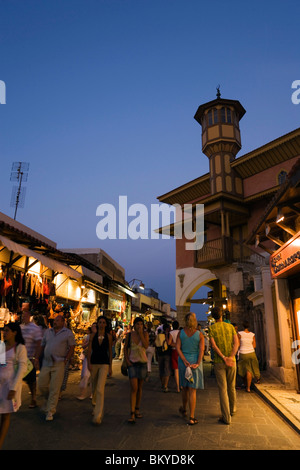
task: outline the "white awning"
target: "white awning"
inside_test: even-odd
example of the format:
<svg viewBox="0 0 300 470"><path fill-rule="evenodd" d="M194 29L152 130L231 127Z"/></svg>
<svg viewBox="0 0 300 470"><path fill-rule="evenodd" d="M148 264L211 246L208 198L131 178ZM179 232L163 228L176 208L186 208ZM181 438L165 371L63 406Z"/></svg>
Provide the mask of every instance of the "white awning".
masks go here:
<svg viewBox="0 0 300 470"><path fill-rule="evenodd" d="M9 250L15 253L20 255L34 258L38 260L46 267L56 272L62 273L72 278L78 279L82 277L82 274L76 271L70 267L66 265L44 255L29 249L1 235L0 236L0 242Z"/></svg>
<svg viewBox="0 0 300 470"><path fill-rule="evenodd" d="M78 272L81 273L81 276L84 276L89 278L96 282L100 283L102 286L103 282L103 277L97 273L83 266L79 265L76 266L72 265L72 268Z"/></svg>

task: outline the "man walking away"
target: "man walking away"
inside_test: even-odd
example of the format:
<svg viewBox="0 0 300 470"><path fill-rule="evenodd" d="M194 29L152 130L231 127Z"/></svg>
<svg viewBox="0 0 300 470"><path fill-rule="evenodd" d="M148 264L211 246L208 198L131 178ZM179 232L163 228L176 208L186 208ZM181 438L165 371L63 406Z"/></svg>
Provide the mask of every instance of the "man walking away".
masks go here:
<svg viewBox="0 0 300 470"><path fill-rule="evenodd" d="M231 417L236 411L236 391L235 387L236 377L236 362L235 358L239 345L238 337L235 329L233 325L222 321L222 311L217 307L212 309L211 313L216 322L209 328L209 335L212 349L214 350L214 369L219 391L220 404L222 416L219 420L221 422L229 425L231 422Z"/></svg>

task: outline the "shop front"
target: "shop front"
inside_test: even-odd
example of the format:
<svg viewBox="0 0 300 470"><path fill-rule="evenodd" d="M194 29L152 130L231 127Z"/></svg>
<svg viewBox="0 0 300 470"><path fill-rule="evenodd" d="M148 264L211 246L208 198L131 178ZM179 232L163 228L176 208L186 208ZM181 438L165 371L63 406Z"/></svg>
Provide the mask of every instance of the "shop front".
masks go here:
<svg viewBox="0 0 300 470"><path fill-rule="evenodd" d="M272 279L277 280L286 280L289 294L292 329L292 341L292 360L296 368L298 388L297 389L298 393L300 393L300 232L298 232L289 240L270 256L270 267Z"/></svg>
<svg viewBox="0 0 300 470"><path fill-rule="evenodd" d="M56 297L56 289L54 272L64 272L66 276L79 279L80 275L70 267L14 242L6 237L0 235L0 327L11 320L13 321L18 320L22 305L25 302L30 304L31 310L34 314L39 314L48 315L50 306L51 299Z"/></svg>

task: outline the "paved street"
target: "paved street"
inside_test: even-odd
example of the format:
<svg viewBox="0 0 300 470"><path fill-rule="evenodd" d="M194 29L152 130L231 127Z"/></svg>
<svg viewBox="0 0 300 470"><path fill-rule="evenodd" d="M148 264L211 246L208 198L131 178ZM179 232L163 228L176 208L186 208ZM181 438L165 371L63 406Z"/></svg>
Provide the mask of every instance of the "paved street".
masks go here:
<svg viewBox="0 0 300 470"><path fill-rule="evenodd" d="M112 453L108 451L137 450L176 451L203 450L300 450L300 435L286 423L255 393L248 394L242 390L237 391L238 397L238 410L230 426L217 423L220 414L218 395L215 379L211 374L211 364L205 362L205 390L198 392L196 415L199 421L198 425L188 426L178 412L181 402L180 395L175 392L174 381L171 377L169 394L161 391L157 365L153 367L153 375L150 381L145 384L141 410L144 416L133 425L126 423L129 416L129 380L120 374L120 362L114 361L113 366L114 372L113 377L108 380L106 388L105 415L101 426L92 425L92 406L89 398L82 402L76 399L80 375L79 371L70 373L68 387L59 404L57 413L53 422L45 422L43 413L38 409L28 410L29 396L27 388L23 386L23 404L18 413L13 415L11 425L3 450L106 450L108 456Z"/></svg>

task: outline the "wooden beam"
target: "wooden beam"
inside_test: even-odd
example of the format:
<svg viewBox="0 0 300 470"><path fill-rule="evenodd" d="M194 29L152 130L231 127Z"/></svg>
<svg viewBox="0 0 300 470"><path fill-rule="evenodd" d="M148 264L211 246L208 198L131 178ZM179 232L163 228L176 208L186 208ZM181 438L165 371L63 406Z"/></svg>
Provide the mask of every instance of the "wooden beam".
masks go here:
<svg viewBox="0 0 300 470"><path fill-rule="evenodd" d="M274 237L269 234L267 236L266 234L267 238L268 238L273 241L273 242L279 246L283 246L285 243L282 241Z"/></svg>
<svg viewBox="0 0 300 470"><path fill-rule="evenodd" d="M292 229L281 222L277 222L277 225L282 228L282 229L288 233L293 236L296 235L296 232Z"/></svg>

